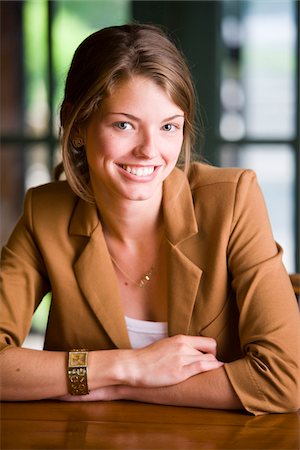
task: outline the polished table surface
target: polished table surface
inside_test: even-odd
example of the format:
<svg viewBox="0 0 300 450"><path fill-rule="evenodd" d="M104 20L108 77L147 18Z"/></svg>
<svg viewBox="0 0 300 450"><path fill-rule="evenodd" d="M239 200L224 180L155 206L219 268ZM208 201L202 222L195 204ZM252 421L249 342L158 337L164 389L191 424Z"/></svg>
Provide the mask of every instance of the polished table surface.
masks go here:
<svg viewBox="0 0 300 450"><path fill-rule="evenodd" d="M178 449L182 450L195 449L261 449L275 450L291 449L296 450L300 448L299 429L299 417L298 413L284 414L274 414L255 417L245 413L165 406L121 401L113 402L68 403L45 401L39 402L10 402L1 404L1 449L131 449L158 449L165 450Z"/></svg>

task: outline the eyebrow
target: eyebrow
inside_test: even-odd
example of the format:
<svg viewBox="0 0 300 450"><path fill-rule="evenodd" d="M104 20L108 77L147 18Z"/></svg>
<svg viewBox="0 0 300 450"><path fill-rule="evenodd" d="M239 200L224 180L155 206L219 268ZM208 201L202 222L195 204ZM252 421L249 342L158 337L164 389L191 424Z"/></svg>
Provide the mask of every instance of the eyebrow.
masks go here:
<svg viewBox="0 0 300 450"><path fill-rule="evenodd" d="M140 122L140 119L137 117L131 114L123 112L109 112L106 114L111 115L123 115L127 117L132 120L134 120ZM163 119L162 122L169 121L173 120L177 118L183 118L184 120L184 115L176 114L178 115L176 115Z"/></svg>

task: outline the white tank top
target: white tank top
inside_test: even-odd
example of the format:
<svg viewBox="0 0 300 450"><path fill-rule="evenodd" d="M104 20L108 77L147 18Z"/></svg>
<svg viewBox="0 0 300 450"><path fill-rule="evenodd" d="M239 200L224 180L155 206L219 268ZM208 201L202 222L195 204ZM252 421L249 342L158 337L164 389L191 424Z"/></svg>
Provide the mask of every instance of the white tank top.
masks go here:
<svg viewBox="0 0 300 450"><path fill-rule="evenodd" d="M168 337L168 326L167 322L157 322L147 321L135 319L125 316L125 319L127 327L129 338L132 348L141 348L146 346L161 339Z"/></svg>

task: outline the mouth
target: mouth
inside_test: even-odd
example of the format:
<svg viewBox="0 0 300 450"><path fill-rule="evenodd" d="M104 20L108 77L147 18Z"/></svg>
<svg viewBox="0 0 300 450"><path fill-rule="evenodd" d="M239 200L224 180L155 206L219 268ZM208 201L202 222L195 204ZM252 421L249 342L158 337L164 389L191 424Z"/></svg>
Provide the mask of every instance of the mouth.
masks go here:
<svg viewBox="0 0 300 450"><path fill-rule="evenodd" d="M137 177L146 177L152 175L152 174L158 166L139 166L123 164L118 164L118 166L128 173Z"/></svg>

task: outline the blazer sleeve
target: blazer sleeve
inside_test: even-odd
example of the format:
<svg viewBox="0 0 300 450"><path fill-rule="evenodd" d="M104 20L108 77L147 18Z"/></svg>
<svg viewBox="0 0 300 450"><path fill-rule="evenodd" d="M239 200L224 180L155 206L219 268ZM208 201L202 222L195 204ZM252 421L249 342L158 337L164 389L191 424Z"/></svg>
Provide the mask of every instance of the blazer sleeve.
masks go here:
<svg viewBox="0 0 300 450"><path fill-rule="evenodd" d="M299 313L295 296L287 273L282 263L282 249L274 241L264 201L254 173L250 171L244 171L241 175L237 186L233 218L228 247L228 263L239 312L239 335L244 358L225 364L225 369L230 381L246 410L257 415L265 413L296 411L300 405L299 399L300 327Z"/></svg>
<svg viewBox="0 0 300 450"><path fill-rule="evenodd" d="M1 255L0 285L1 305L0 336L0 350L13 346L21 346L30 329L33 313L45 294L50 290L46 270L40 253L35 241L31 217L32 217L32 192L30 189L25 198L23 214L16 226L6 246L3 247Z"/></svg>

